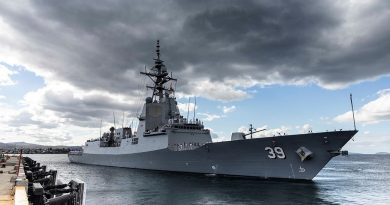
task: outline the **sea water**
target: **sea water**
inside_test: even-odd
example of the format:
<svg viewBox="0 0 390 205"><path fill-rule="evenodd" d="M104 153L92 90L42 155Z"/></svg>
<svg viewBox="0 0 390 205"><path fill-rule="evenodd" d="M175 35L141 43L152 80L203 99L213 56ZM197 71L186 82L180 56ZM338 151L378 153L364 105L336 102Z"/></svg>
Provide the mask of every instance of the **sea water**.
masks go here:
<svg viewBox="0 0 390 205"><path fill-rule="evenodd" d="M124 204L205 204L390 204L390 155L378 155L352 154L348 156L338 156L331 160L312 182L292 182L254 179L255 178L236 178L197 174L185 174L157 171L75 164L69 162L66 155L37 154L28 156L51 169L58 169L58 178L65 183L73 179L79 179L87 183L86 205Z"/></svg>

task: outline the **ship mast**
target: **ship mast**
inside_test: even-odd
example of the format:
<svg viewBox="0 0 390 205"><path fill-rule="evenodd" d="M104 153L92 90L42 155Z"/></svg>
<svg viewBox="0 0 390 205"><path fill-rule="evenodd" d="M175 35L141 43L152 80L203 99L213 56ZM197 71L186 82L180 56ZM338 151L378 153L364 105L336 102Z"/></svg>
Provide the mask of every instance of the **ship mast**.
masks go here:
<svg viewBox="0 0 390 205"><path fill-rule="evenodd" d="M148 88L153 90L152 99L157 100L157 96L159 102L163 99L164 95L164 90L167 91L173 91L171 87L170 89L165 88L164 84L170 81L177 81L177 79L173 78L171 73L170 77L165 66L163 63L164 61L160 59L160 47L159 40L157 40L156 50L157 58L154 59L155 63L155 64L148 73L145 69L145 72L139 72L142 74L147 76L153 81L154 85L152 86L145 86Z"/></svg>

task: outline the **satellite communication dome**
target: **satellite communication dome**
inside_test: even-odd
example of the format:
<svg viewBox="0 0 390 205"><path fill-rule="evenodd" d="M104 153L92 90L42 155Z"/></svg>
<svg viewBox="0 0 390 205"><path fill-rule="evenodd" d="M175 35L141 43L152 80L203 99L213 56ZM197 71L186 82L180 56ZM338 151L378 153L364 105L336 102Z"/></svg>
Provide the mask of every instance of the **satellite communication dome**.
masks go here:
<svg viewBox="0 0 390 205"><path fill-rule="evenodd" d="M152 101L153 101L151 97L148 97L145 99L146 103L152 103Z"/></svg>

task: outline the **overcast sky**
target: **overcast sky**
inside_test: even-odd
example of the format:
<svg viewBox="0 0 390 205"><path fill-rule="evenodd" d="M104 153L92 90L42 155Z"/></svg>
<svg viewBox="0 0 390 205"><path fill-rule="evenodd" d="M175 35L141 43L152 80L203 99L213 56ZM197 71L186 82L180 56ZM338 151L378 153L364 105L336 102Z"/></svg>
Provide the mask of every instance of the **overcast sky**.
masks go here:
<svg viewBox="0 0 390 205"><path fill-rule="evenodd" d="M359 135L346 146L352 151L370 153L390 150L390 25L390 1L331 0L311 1L227 1L194 1L190 0L132 1L119 0L99 1L86 0L82 1L71 0L29 1L0 1L0 142L22 141L44 144L80 145L87 139L98 136L101 118L105 129L112 125L112 112L116 113L118 124L130 125L147 95L144 88L146 78L139 76L139 71L152 66L155 55L155 41L160 38L162 57L168 68L179 80L176 86L180 106L185 113L188 96L197 96L198 117L206 121L206 126L211 129L216 140L228 140L232 131L243 130L251 123L258 127L268 127L270 136L274 132L301 133L311 129L318 131L338 129L351 129L351 114L349 104L349 92L354 94ZM123 111L126 117L122 122Z"/></svg>

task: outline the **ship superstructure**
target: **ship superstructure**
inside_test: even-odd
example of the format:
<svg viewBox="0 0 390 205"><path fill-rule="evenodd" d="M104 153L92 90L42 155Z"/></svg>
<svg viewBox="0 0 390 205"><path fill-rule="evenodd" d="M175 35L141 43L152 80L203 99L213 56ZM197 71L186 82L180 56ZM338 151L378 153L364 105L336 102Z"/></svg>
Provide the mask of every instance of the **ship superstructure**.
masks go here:
<svg viewBox="0 0 390 205"><path fill-rule="evenodd" d="M158 57L154 59L154 66L148 71L140 72L150 78L154 85L146 87L152 90L152 96L146 98L139 120L137 132L128 127L116 129L112 127L109 133L104 133L100 138L87 141L81 152L73 152L69 153L70 162L100 165L170 171L228 175L249 176L267 178L280 178L312 180L333 156L339 155L342 147L356 134L357 130L327 132L277 136L250 139L246 139L247 134L241 133L232 133L231 141L223 142L213 142L209 130L204 128L203 122L196 118L188 119L180 114L172 86L165 86L170 82L178 80L169 73L161 58L159 41L157 41L156 53ZM251 136L255 129L251 129Z"/></svg>

